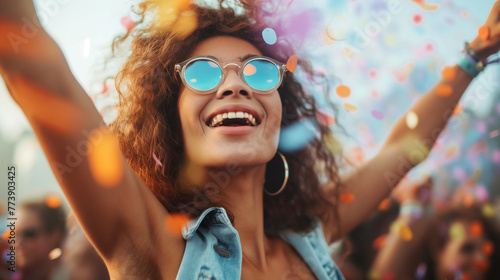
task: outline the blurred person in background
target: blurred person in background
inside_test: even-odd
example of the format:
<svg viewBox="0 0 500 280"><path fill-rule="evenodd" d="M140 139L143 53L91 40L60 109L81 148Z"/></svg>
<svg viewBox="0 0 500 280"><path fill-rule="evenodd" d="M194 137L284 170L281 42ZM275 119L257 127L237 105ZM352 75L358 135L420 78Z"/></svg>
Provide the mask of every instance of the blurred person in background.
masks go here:
<svg viewBox="0 0 500 280"><path fill-rule="evenodd" d="M64 280L68 279L67 269L61 265L62 248L66 234L66 227L65 212L61 206L53 205L49 206L44 200L24 202L18 211L16 239L17 267L19 279L28 280Z"/></svg>

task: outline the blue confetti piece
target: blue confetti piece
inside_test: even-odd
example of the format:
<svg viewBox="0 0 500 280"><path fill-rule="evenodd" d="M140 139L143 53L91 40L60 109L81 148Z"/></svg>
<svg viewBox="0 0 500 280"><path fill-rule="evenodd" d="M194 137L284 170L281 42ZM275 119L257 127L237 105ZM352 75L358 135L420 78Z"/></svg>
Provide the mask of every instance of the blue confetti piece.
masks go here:
<svg viewBox="0 0 500 280"><path fill-rule="evenodd" d="M262 33L263 38L266 43L270 45L274 45L277 41L277 36L275 31L271 28L265 28Z"/></svg>
<svg viewBox="0 0 500 280"><path fill-rule="evenodd" d="M282 129L280 134L279 149L285 152L291 152L299 150L303 148L309 144L313 139L317 138L318 132L317 124L314 120L306 119L307 120L300 121L290 125Z"/></svg>

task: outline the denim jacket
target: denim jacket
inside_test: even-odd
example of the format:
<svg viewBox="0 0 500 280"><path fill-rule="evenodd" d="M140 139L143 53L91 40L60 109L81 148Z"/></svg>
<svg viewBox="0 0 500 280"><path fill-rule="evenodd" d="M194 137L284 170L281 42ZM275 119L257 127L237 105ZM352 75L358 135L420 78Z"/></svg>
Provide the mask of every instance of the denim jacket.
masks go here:
<svg viewBox="0 0 500 280"><path fill-rule="evenodd" d="M178 272L177 279L182 280L210 279L217 280L232 280L241 278L242 260L242 249L238 233L231 223L224 208L214 207L206 210L197 218L189 222L187 226L181 231L186 243L185 252ZM319 280L344 280L343 276L332 259L322 232L321 223L318 222L314 230L303 235L292 232L285 232L281 234L281 238L295 248L312 271Z"/></svg>

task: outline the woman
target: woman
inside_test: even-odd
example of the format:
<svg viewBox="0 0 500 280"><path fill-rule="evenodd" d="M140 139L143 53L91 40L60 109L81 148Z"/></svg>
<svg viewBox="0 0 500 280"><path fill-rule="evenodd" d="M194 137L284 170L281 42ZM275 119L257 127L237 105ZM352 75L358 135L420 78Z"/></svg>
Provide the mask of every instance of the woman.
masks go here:
<svg viewBox="0 0 500 280"><path fill-rule="evenodd" d="M103 121L90 100L71 75L63 56L50 38L40 29L31 41L18 45L18 54L9 46L2 48L1 71L11 94L27 116L66 195L84 230L105 261L112 279L270 279L295 278L342 279L340 273L328 254L327 245L350 230L372 211L406 172L427 155L414 153L416 139L432 145L467 86L477 73L455 66L456 79L440 82L453 87L453 94L445 98L435 95L435 88L411 109L420 116L420 125L411 131L403 119L397 123L380 153L350 176L339 180L335 162L327 147L330 131L326 126L319 125L320 137L301 151L283 154L288 162L290 175L287 180L285 161L277 151L279 132L284 125L307 118L317 118L314 103L282 63L294 52L283 49L267 47L257 35L262 31L259 12L246 2L242 15L236 15L232 9L205 8L180 1L163 8L162 23L139 25L132 33L132 53L118 76L117 84L122 96L118 119L110 126L120 141L120 149L115 148ZM468 45L478 54L475 62L463 61L465 69L499 50L500 45L499 2L486 22L491 34L487 40L476 39ZM0 17L20 19L35 13L30 1L2 1ZM179 212L193 219L183 230L181 235L167 229ZM341 181L345 192L355 199L350 203L338 203ZM153 3L145 2L139 6L139 14L148 19ZM42 96L49 98L45 104L51 114L32 104ZM22 32L22 27L11 22L4 23L11 33ZM198 24L192 33L177 26L191 26L194 19ZM101 159L114 163L95 168ZM66 108L65 115L59 115L54 108ZM283 180L270 182L279 171ZM79 152L70 159L68 150ZM95 151L102 151L103 157L94 156Z"/></svg>

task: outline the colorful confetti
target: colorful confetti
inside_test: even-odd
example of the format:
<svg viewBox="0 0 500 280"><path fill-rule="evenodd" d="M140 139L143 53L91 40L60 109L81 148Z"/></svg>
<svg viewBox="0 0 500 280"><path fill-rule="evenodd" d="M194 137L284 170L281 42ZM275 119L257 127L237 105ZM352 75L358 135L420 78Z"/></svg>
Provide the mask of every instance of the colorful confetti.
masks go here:
<svg viewBox="0 0 500 280"><path fill-rule="evenodd" d="M381 249L384 245L387 236L388 235L384 234L375 239L372 244L372 248L376 250L377 250Z"/></svg>
<svg viewBox="0 0 500 280"><path fill-rule="evenodd" d="M414 129L418 126L419 120L418 116L415 112L411 111L409 111L406 116L406 123L408 128L410 129Z"/></svg>
<svg viewBox="0 0 500 280"><path fill-rule="evenodd" d="M483 231L483 226L481 222L479 221L473 221L469 226L469 231L472 236L475 237L482 235Z"/></svg>
<svg viewBox="0 0 500 280"><path fill-rule="evenodd" d="M124 168L121 156L121 151L119 147L119 144L112 132L106 129L97 129L92 134L88 143L93 143L94 145L90 151L88 158L89 165L91 173L96 182L103 187L115 187L123 178L124 172Z"/></svg>
<svg viewBox="0 0 500 280"><path fill-rule="evenodd" d="M439 5L431 4L426 4L424 0L411 0L414 2L418 4L423 10L430 11L434 11L438 9L439 7Z"/></svg>
<svg viewBox="0 0 500 280"><path fill-rule="evenodd" d="M484 41L488 41L490 36L490 29L486 26L481 26L478 31L479 38Z"/></svg>
<svg viewBox="0 0 500 280"><path fill-rule="evenodd" d="M498 130L491 131L489 135L490 138L494 138L500 135L500 131L497 129Z"/></svg>
<svg viewBox="0 0 500 280"><path fill-rule="evenodd" d="M453 87L449 85L445 85L441 84L436 87L436 91L438 95L445 97L450 96L453 92Z"/></svg>
<svg viewBox="0 0 500 280"><path fill-rule="evenodd" d="M163 166L163 165L159 159L157 157L155 153L152 154L154 161L155 159L155 161L159 166Z"/></svg>
<svg viewBox="0 0 500 280"><path fill-rule="evenodd" d="M466 236L466 232L464 228L463 224L459 223L460 222L456 222L452 224L449 229L449 237L454 240L460 240L465 238Z"/></svg>
<svg viewBox="0 0 500 280"><path fill-rule="evenodd" d="M342 98L346 98L350 96L351 92L350 88L347 86L342 84L338 86L337 85L336 91L337 95Z"/></svg>
<svg viewBox="0 0 500 280"><path fill-rule="evenodd" d="M180 237L182 237L182 229L187 226L190 220L191 219L187 216L182 214L175 213L167 215L165 222L166 230L173 235Z"/></svg>
<svg viewBox="0 0 500 280"><path fill-rule="evenodd" d="M448 66L444 68L442 72L443 79L449 82L453 81L456 77L456 71L453 67L449 66Z"/></svg>
<svg viewBox="0 0 500 280"><path fill-rule="evenodd" d="M49 195L45 198L45 202L48 207L53 208L57 208L61 206L62 202L61 198L58 195L52 194L50 195Z"/></svg>
<svg viewBox="0 0 500 280"><path fill-rule="evenodd" d="M457 107L456 105L452 113L452 116L456 116L463 112L464 108L465 107L461 104L457 104Z"/></svg>
<svg viewBox="0 0 500 280"><path fill-rule="evenodd" d="M403 224L399 229L399 234L402 240L403 239L405 241L411 241L413 238L413 233L409 227L409 226Z"/></svg>
<svg viewBox="0 0 500 280"><path fill-rule="evenodd" d="M293 73L295 72L298 63L298 59L296 55L292 55L288 60L286 66L287 70Z"/></svg>
<svg viewBox="0 0 500 280"><path fill-rule="evenodd" d="M488 256L492 255L494 250L494 246L493 242L492 242L488 240L488 241L485 242L483 246L483 252Z"/></svg>
<svg viewBox="0 0 500 280"><path fill-rule="evenodd" d="M384 117L383 113L377 110L372 110L372 112L371 113L373 117L379 120L383 120L384 118Z"/></svg>
<svg viewBox="0 0 500 280"><path fill-rule="evenodd" d="M349 113L357 111L358 109L357 107L349 103L344 103L343 106L344 109Z"/></svg>
<svg viewBox="0 0 500 280"><path fill-rule="evenodd" d="M317 118L319 123L325 126L331 126L336 124L336 118L333 116L323 111L319 110L317 113Z"/></svg>
<svg viewBox="0 0 500 280"><path fill-rule="evenodd" d="M417 270L415 274L415 278L418 280L424 279L425 276L427 271L427 265L425 263L421 263L417 268Z"/></svg>
<svg viewBox="0 0 500 280"><path fill-rule="evenodd" d="M123 16L120 21L121 23L126 29L128 31L132 30L135 26L135 24L129 16Z"/></svg>
<svg viewBox="0 0 500 280"><path fill-rule="evenodd" d="M422 21L422 15L418 14L417 14L413 16L413 22L416 24L420 24Z"/></svg>
<svg viewBox="0 0 500 280"><path fill-rule="evenodd" d="M277 41L277 35L275 31L271 28L267 27L269 28L265 28L262 32L262 36L265 42L269 45L274 45Z"/></svg>
<svg viewBox="0 0 500 280"><path fill-rule="evenodd" d="M50 260L54 260L59 258L62 254L62 252L61 248L54 248L49 254L48 256Z"/></svg>
<svg viewBox="0 0 500 280"><path fill-rule="evenodd" d="M315 120L307 119L302 121L296 122L286 127L281 129L279 143L279 149L283 151L289 151L289 152L298 150L304 147L314 139L316 138L317 132L317 124Z"/></svg>
<svg viewBox="0 0 500 280"><path fill-rule="evenodd" d="M187 11L182 12L178 18L177 21L175 21L171 27L171 30L173 34L180 38L185 38L195 31L198 25L198 20L197 16L195 12L191 10L187 10Z"/></svg>
<svg viewBox="0 0 500 280"><path fill-rule="evenodd" d="M355 199L355 195L352 193L345 193L340 195L340 201L343 203L349 203L351 202Z"/></svg>
<svg viewBox="0 0 500 280"><path fill-rule="evenodd" d="M492 218L495 216L495 209L492 204L487 203L489 204L485 204L482 208L482 213L485 217Z"/></svg>
<svg viewBox="0 0 500 280"><path fill-rule="evenodd" d="M378 207L378 209L382 211L386 211L390 208L392 203L391 204L391 199L389 198L385 198L385 199L381 201Z"/></svg>
<svg viewBox="0 0 500 280"><path fill-rule="evenodd" d="M1 236L1 239L6 241L7 240L8 240L11 234L9 233L11 233L10 229L8 229L4 231Z"/></svg>

